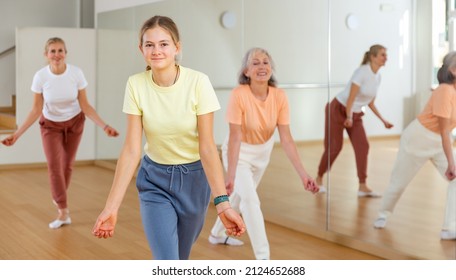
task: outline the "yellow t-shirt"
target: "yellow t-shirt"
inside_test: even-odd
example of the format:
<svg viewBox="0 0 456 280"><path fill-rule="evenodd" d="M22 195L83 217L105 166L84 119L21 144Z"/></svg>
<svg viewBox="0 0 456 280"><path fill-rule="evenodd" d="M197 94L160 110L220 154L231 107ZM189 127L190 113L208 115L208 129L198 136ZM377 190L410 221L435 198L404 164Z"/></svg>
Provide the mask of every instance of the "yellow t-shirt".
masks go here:
<svg viewBox="0 0 456 280"><path fill-rule="evenodd" d="M285 92L281 89L273 87L269 87L268 95L265 101L258 100L253 94L248 85L241 85L232 90L229 102L226 117L228 122L234 124L241 125L242 137L241 141L250 144L262 144L266 142L272 137L277 125L288 125L290 122L288 101Z"/></svg>
<svg viewBox="0 0 456 280"><path fill-rule="evenodd" d="M200 159L197 123L197 116L213 112L220 109L220 105L210 81L206 74L180 66L180 75L175 84L169 87L160 87L153 82L151 71L142 72L128 78L123 108L123 113L142 116L143 127L146 140L144 148L145 153L154 161L161 164L181 164L194 162Z"/></svg>
<svg viewBox="0 0 456 280"><path fill-rule="evenodd" d="M438 118L439 117L450 119L450 125L451 129L456 128L456 90L453 85L447 84L441 84L433 91L431 96L422 112L418 116L417 118L423 126L432 131L436 133L440 133L439 129Z"/></svg>

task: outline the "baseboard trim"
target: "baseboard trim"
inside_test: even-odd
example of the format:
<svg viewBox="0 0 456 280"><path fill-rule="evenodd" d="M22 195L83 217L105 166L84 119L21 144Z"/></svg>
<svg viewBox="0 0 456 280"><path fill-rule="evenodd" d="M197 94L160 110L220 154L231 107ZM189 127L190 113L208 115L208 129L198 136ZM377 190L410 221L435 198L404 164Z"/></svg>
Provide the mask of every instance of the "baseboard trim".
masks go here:
<svg viewBox="0 0 456 280"><path fill-rule="evenodd" d="M39 162L37 163L31 163L11 164L6 164L0 165L0 170L5 170L22 169L26 169L43 168L47 168L47 163L45 162ZM75 161L74 166L81 166L94 165L94 161L92 160L83 160L79 161Z"/></svg>

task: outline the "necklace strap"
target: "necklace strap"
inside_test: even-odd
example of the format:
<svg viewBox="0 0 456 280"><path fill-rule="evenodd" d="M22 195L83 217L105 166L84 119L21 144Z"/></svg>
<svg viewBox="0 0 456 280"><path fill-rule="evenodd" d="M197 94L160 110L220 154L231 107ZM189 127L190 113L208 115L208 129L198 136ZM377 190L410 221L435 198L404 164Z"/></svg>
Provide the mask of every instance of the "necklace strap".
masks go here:
<svg viewBox="0 0 456 280"><path fill-rule="evenodd" d="M179 65L176 64L177 72L176 70L176 75L174 80L173 85L175 84L180 74L180 69Z"/></svg>
<svg viewBox="0 0 456 280"><path fill-rule="evenodd" d="M176 68L176 72L175 77L173 82L170 86L174 85L178 79L180 75L180 67L177 63L175 66ZM152 79L155 84L159 85L154 78L153 71L151 74Z"/></svg>

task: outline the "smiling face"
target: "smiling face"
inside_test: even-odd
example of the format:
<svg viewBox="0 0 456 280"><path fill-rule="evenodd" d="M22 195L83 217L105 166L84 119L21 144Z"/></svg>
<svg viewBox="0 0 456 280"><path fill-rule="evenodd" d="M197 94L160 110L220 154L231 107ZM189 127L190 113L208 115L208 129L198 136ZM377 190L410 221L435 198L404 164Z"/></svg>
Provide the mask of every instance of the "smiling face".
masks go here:
<svg viewBox="0 0 456 280"><path fill-rule="evenodd" d="M266 53L260 52L255 52L252 56L246 70L244 72L245 76L249 78L251 82L256 82L261 83L268 82L272 75L272 69L271 62L269 57Z"/></svg>
<svg viewBox="0 0 456 280"><path fill-rule="evenodd" d="M64 43L60 42L54 42L56 43L51 43L46 47L45 51L45 55L50 65L57 68L62 66L65 64L66 52L66 48Z"/></svg>
<svg viewBox="0 0 456 280"><path fill-rule="evenodd" d="M170 33L166 30L160 27L161 26L156 26L145 31L142 38L142 44L140 45L140 49L147 64L154 70L161 70L166 69L170 67L174 67L175 63L176 63L175 58L180 51L179 44L174 42L172 37Z"/></svg>

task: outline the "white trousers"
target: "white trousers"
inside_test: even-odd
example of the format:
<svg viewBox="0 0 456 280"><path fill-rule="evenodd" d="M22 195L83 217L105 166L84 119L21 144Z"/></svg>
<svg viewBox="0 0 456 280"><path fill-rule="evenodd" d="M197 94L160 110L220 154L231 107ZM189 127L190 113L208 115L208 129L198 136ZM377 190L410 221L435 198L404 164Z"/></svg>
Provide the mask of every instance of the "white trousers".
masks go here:
<svg viewBox="0 0 456 280"><path fill-rule="evenodd" d="M249 238L251 242L256 259L270 259L270 253L269 245L266 233L263 215L260 206L260 201L256 191L262 177L268 165L274 142L273 136L266 143L258 145L252 145L241 142L238 164L237 165L233 192L230 196L230 202L233 209L241 213L244 221ZM218 237L225 236L225 228L218 217L211 231L211 234ZM223 163L226 169L228 165L227 149L228 137L222 146L222 155Z"/></svg>
<svg viewBox="0 0 456 280"><path fill-rule="evenodd" d="M447 170L448 164L443 150L441 136L423 127L419 121L415 119L404 131L401 136L400 145L396 160L391 176L389 185L383 197L382 203L379 215L385 217L392 213L397 202L407 186L427 160L429 159L446 180L445 171ZM447 230L456 231L456 179L449 182L447 193L445 216L442 229Z"/></svg>

